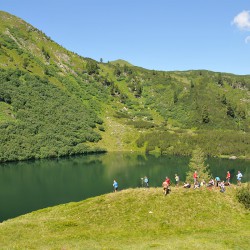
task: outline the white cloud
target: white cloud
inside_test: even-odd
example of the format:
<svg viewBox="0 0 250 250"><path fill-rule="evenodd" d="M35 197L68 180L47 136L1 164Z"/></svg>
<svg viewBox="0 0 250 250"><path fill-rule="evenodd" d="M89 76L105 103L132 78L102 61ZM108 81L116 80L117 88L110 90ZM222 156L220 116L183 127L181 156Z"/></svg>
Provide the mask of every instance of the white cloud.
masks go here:
<svg viewBox="0 0 250 250"><path fill-rule="evenodd" d="M245 39L245 43L248 44L246 43L250 43L250 36L247 36Z"/></svg>
<svg viewBox="0 0 250 250"><path fill-rule="evenodd" d="M245 10L243 11L236 16L234 18L232 24L236 25L239 29L244 30L250 30L250 11L245 11Z"/></svg>

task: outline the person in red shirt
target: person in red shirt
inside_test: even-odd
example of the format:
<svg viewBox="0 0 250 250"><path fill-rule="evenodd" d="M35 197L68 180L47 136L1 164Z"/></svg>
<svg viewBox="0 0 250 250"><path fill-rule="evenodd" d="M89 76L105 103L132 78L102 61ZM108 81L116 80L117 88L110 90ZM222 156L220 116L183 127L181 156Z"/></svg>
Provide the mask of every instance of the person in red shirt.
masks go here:
<svg viewBox="0 0 250 250"><path fill-rule="evenodd" d="M165 181L169 186L170 184L170 178L168 177L167 176Z"/></svg>
<svg viewBox="0 0 250 250"><path fill-rule="evenodd" d="M170 191L170 187L169 189L170 184L170 180L167 176L166 179L162 184L163 188L163 189L164 194L167 195Z"/></svg>
<svg viewBox="0 0 250 250"><path fill-rule="evenodd" d="M230 184L230 178L231 176L229 171L227 171L226 179L228 184Z"/></svg>
<svg viewBox="0 0 250 250"><path fill-rule="evenodd" d="M193 175L194 183L194 185L197 181L198 177L197 171L195 171Z"/></svg>

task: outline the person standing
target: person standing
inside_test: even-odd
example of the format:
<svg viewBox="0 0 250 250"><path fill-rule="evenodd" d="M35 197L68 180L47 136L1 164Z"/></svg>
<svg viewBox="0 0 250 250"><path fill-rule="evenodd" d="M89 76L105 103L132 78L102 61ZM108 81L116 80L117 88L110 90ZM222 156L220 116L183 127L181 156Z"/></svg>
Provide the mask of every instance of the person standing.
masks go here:
<svg viewBox="0 0 250 250"><path fill-rule="evenodd" d="M116 180L114 180L113 183L114 192L117 192L118 188L118 182L117 184Z"/></svg>
<svg viewBox="0 0 250 250"><path fill-rule="evenodd" d="M162 184L164 194L167 195L169 192L169 186L167 182L166 183L166 179Z"/></svg>
<svg viewBox="0 0 250 250"><path fill-rule="evenodd" d="M225 187L224 182L223 180L220 184L220 192L224 193L225 191Z"/></svg>
<svg viewBox="0 0 250 250"><path fill-rule="evenodd" d="M230 185L230 181L231 175L229 171L227 171L226 179L228 184L229 185Z"/></svg>
<svg viewBox="0 0 250 250"><path fill-rule="evenodd" d="M163 188L163 191L165 195L169 194L170 190L170 180L167 176L165 180L162 184Z"/></svg>
<svg viewBox="0 0 250 250"><path fill-rule="evenodd" d="M218 176L216 177L215 178L216 187L218 187L220 182L221 182L220 178Z"/></svg>
<svg viewBox="0 0 250 250"><path fill-rule="evenodd" d="M176 174L175 173L175 178L176 186L180 185L179 184L179 180L180 180L178 175Z"/></svg>
<svg viewBox="0 0 250 250"><path fill-rule="evenodd" d="M197 171L195 171L193 175L194 184L196 184L198 177Z"/></svg>
<svg viewBox="0 0 250 250"><path fill-rule="evenodd" d="M145 187L147 187L148 189L149 185L149 180L147 176L144 177L144 181Z"/></svg>
<svg viewBox="0 0 250 250"><path fill-rule="evenodd" d="M170 184L170 178L168 177L167 176L165 181L169 187Z"/></svg>
<svg viewBox="0 0 250 250"><path fill-rule="evenodd" d="M239 185L241 185L241 179L243 176L241 172L239 170L237 176L236 174L237 180L237 185L241 186Z"/></svg>

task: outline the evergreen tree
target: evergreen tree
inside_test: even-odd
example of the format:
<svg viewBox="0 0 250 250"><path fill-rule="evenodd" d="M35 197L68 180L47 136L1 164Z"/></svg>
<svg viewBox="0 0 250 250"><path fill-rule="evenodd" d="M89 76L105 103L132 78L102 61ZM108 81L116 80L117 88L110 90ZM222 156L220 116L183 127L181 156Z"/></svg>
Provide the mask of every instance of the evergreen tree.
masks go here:
<svg viewBox="0 0 250 250"><path fill-rule="evenodd" d="M24 58L23 64L23 68L26 69L27 69L28 65L29 67L29 62L28 58Z"/></svg>
<svg viewBox="0 0 250 250"><path fill-rule="evenodd" d="M122 74L122 72L120 68L119 67L119 66L115 68L114 74L118 77Z"/></svg>
<svg viewBox="0 0 250 250"><path fill-rule="evenodd" d="M192 79L190 84L191 88L194 88L195 84L194 86L194 83Z"/></svg>
<svg viewBox="0 0 250 250"><path fill-rule="evenodd" d="M233 106L229 103L228 102L227 111L227 115L233 118L235 118L235 114Z"/></svg>
<svg viewBox="0 0 250 250"><path fill-rule="evenodd" d="M173 98L174 100L174 104L178 102L178 96L176 92L174 92L174 98Z"/></svg>
<svg viewBox="0 0 250 250"><path fill-rule="evenodd" d="M186 181L192 183L193 181L193 175L196 170L198 174L198 180L199 182L203 180L207 181L211 178L211 174L208 168L208 165L205 164L206 159L205 155L201 148L197 147L192 153L192 158L190 159L189 166L189 170L186 175Z"/></svg>
<svg viewBox="0 0 250 250"><path fill-rule="evenodd" d="M42 47L42 52L46 60L49 61L50 57L49 53L46 51L44 47Z"/></svg>
<svg viewBox="0 0 250 250"><path fill-rule="evenodd" d="M139 83L136 88L135 98L136 97L138 98L141 97L142 91L143 89L141 85Z"/></svg>
<svg viewBox="0 0 250 250"><path fill-rule="evenodd" d="M92 61L88 61L86 65L86 67L87 73L90 75L99 73L98 72L98 66L96 62Z"/></svg>
<svg viewBox="0 0 250 250"><path fill-rule="evenodd" d="M208 109L207 106L204 106L202 109L202 115L201 113L202 119L202 123L209 123L210 120L209 115Z"/></svg>
<svg viewBox="0 0 250 250"><path fill-rule="evenodd" d="M219 86L223 86L223 81L221 73L220 73L218 77L218 81L217 82Z"/></svg>
<svg viewBox="0 0 250 250"><path fill-rule="evenodd" d="M227 100L225 94L223 94L223 97L222 95L221 100L222 104L226 105L227 104Z"/></svg>

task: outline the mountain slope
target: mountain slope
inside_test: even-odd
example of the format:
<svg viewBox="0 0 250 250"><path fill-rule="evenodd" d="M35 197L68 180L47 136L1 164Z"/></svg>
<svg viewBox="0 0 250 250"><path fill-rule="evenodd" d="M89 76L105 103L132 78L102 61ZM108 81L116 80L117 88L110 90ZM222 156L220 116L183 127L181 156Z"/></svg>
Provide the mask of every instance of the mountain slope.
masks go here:
<svg viewBox="0 0 250 250"><path fill-rule="evenodd" d="M85 58L67 50L53 41L43 33L24 21L5 12L0 12L0 143L0 161L19 160L32 158L55 157L80 153L110 150L129 150L158 151L162 153L189 154L197 144L209 155L229 155L233 154L244 157L250 157L247 149L250 143L249 131L250 127L249 109L250 105L249 91L250 83L250 76L240 76L203 70L180 72L168 72L149 70L134 66L122 60L108 63L99 63L89 58Z"/></svg>

